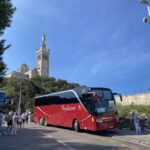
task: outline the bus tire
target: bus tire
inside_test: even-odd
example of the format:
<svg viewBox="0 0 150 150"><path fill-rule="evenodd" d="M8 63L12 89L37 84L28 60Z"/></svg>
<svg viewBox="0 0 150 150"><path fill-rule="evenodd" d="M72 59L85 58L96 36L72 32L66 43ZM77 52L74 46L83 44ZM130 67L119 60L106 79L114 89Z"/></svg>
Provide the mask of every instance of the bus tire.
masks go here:
<svg viewBox="0 0 150 150"><path fill-rule="evenodd" d="M81 131L80 130L80 128L78 120L74 120L73 127L73 129L77 132Z"/></svg>
<svg viewBox="0 0 150 150"><path fill-rule="evenodd" d="M47 120L48 119L44 118L44 126L47 126L48 124Z"/></svg>
<svg viewBox="0 0 150 150"><path fill-rule="evenodd" d="M39 125L41 125L41 127L44 123L43 118L40 118L39 121Z"/></svg>

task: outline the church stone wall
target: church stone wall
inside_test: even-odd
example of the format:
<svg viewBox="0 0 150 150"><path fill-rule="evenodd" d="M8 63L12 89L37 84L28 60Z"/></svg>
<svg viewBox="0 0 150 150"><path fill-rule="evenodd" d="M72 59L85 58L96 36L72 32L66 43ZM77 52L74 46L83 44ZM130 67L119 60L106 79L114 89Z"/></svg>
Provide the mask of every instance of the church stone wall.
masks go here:
<svg viewBox="0 0 150 150"><path fill-rule="evenodd" d="M37 76L45 77L49 77L49 57L50 51L46 49L46 45L45 43L46 37L43 33L42 38L42 44L39 50L36 51L36 67L34 69L30 70L29 71L29 66L28 68L27 64L22 64L18 70L19 71L13 71L12 73L5 75L5 78L23 78L27 79L29 78L33 78Z"/></svg>
<svg viewBox="0 0 150 150"><path fill-rule="evenodd" d="M125 96L123 96L123 101L121 102L119 98L119 97L116 96L115 99L116 97L116 102L121 104L122 105L128 105L132 104L143 105L150 105L150 92L146 92L148 93L137 94Z"/></svg>

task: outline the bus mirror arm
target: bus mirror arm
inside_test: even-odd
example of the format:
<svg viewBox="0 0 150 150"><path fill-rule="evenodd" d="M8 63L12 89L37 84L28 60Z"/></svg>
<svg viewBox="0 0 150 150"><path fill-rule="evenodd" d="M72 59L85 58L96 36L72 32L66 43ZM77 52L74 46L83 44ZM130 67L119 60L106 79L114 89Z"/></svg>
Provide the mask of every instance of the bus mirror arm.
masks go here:
<svg viewBox="0 0 150 150"><path fill-rule="evenodd" d="M120 101L122 102L123 101L122 96L120 93L113 93L114 97L116 95L120 97Z"/></svg>
<svg viewBox="0 0 150 150"><path fill-rule="evenodd" d="M121 102L123 101L122 96L120 93L119 95Z"/></svg>

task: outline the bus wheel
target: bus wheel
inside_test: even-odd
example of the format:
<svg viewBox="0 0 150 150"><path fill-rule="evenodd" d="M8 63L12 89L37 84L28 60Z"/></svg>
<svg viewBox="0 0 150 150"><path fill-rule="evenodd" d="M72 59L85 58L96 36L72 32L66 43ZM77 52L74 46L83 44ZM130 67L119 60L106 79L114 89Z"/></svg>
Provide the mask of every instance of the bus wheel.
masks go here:
<svg viewBox="0 0 150 150"><path fill-rule="evenodd" d="M75 131L78 132L80 131L80 128L78 120L75 120L73 126Z"/></svg>
<svg viewBox="0 0 150 150"><path fill-rule="evenodd" d="M44 126L47 126L48 125L47 120L45 117L44 122Z"/></svg>
<svg viewBox="0 0 150 150"><path fill-rule="evenodd" d="M43 118L40 118L39 121L39 125L43 125L44 121L43 123Z"/></svg>

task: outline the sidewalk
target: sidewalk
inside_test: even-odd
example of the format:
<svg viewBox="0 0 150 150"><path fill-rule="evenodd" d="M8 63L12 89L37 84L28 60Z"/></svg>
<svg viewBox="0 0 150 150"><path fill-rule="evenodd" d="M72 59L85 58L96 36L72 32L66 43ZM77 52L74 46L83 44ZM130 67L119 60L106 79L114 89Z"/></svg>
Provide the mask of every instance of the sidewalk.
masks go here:
<svg viewBox="0 0 150 150"><path fill-rule="evenodd" d="M115 132L119 134L117 135L115 135L114 138L116 138L120 140L129 142L142 145L150 147L150 133L141 133L143 134L137 135L136 136L135 131L124 129L126 130L121 129L117 129L114 131L117 131Z"/></svg>

